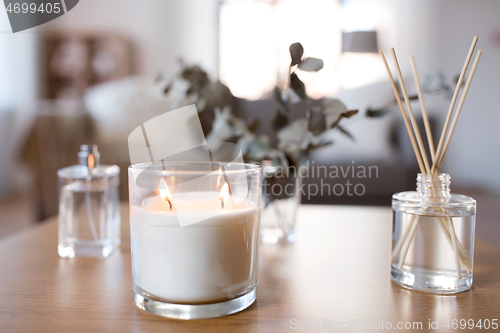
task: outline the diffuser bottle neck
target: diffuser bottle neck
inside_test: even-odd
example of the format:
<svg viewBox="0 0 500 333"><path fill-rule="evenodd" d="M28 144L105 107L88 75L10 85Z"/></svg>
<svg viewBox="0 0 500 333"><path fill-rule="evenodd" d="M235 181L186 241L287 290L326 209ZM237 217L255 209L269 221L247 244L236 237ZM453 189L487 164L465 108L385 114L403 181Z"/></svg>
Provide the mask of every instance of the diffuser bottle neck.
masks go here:
<svg viewBox="0 0 500 333"><path fill-rule="evenodd" d="M416 182L418 196L424 199L439 200L445 201L449 199L451 195L450 188L451 178L449 174L442 173L437 175L424 175L419 173L417 177L417 184Z"/></svg>

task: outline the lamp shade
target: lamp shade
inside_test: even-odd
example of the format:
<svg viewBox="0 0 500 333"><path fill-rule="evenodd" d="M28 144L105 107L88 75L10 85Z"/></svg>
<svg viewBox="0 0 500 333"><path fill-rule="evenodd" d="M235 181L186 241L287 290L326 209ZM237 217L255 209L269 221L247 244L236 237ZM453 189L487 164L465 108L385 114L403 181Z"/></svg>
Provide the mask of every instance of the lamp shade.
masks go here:
<svg viewBox="0 0 500 333"><path fill-rule="evenodd" d="M378 52L377 39L377 35L376 31L352 31L354 32L342 33L342 52Z"/></svg>

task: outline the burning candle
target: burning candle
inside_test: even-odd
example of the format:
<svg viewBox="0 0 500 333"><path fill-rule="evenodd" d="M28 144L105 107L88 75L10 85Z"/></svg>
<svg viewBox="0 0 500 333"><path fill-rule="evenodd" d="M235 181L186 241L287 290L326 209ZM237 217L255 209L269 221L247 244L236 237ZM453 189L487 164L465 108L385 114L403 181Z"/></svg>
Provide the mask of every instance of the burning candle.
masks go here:
<svg viewBox="0 0 500 333"><path fill-rule="evenodd" d="M225 182L220 188L220 175L215 172L205 175L193 182L198 185L189 187L189 182L184 182L180 185L169 186L169 183L179 183L183 176L183 172L169 172L169 176L160 178L157 189L140 197L134 196L132 192L130 209L132 262L134 289L137 302L144 298L165 304L189 305L193 307L206 307L211 304L220 308L222 304L238 303L239 298L246 297L249 306L255 297L250 301L249 294L255 294L257 282L259 226L260 218L260 167L253 166L249 169L237 170L239 182ZM204 318L232 313L246 308L241 306L236 310L224 311L224 313L207 312L200 316L191 312L182 318ZM130 192L138 188L131 179ZM189 225L182 226L182 221L191 220ZM242 193L247 192L246 197L237 196L238 192ZM156 313L161 315L179 317L164 313ZM244 191L238 191L237 187L244 187ZM205 181L207 186L198 187ZM137 305L148 310L144 304ZM158 172L151 172L153 178ZM149 170L142 170L147 175ZM248 185L257 185L252 188Z"/></svg>
<svg viewBox="0 0 500 333"><path fill-rule="evenodd" d="M225 205L224 206L225 199L226 201L229 196L229 187L227 183L225 183L220 193L220 195L219 199L221 202L221 208L224 209Z"/></svg>
<svg viewBox="0 0 500 333"><path fill-rule="evenodd" d="M172 200L170 192L166 183L164 179L161 179L160 182L159 190L159 194L162 199L164 202L168 202L169 206L169 209L172 210Z"/></svg>

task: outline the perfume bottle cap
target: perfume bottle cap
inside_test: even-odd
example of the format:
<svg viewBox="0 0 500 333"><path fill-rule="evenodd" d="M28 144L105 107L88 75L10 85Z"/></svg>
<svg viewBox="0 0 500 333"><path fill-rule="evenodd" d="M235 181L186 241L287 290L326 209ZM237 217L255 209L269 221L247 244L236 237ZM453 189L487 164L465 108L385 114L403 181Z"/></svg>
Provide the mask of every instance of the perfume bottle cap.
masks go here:
<svg viewBox="0 0 500 333"><path fill-rule="evenodd" d="M90 169L94 169L100 165L100 153L98 150L98 146L94 144L91 151L90 150L88 145L81 145L80 148L81 149L79 153L78 154L79 160L79 164L83 166L85 166Z"/></svg>

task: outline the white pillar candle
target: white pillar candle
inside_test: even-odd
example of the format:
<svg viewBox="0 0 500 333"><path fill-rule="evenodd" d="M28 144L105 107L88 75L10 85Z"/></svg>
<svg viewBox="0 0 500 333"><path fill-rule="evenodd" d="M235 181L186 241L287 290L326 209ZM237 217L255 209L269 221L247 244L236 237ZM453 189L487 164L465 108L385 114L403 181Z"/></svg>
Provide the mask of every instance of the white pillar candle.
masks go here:
<svg viewBox="0 0 500 333"><path fill-rule="evenodd" d="M222 210L219 192L176 193L174 206L171 211L169 205L158 195L145 199L141 207L131 205L130 214L131 230L132 266L134 284L147 294L161 298L171 303L194 304L228 300L254 287L257 282L259 210L250 200L239 198L237 206L233 207L230 200L225 200ZM198 223L181 227L176 212L180 211L198 216L213 216L213 210L220 211L219 215Z"/></svg>

